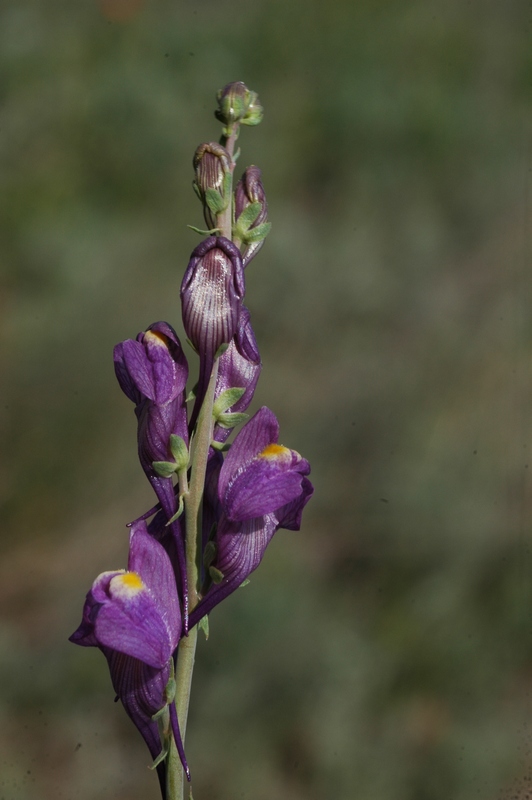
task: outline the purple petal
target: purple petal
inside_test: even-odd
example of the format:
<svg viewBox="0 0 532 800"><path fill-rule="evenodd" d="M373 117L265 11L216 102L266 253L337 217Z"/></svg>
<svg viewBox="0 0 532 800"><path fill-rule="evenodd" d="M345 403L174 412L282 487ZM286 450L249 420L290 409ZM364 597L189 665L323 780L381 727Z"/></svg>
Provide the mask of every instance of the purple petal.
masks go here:
<svg viewBox="0 0 532 800"><path fill-rule="evenodd" d="M177 645L181 632L181 616L174 572L170 559L164 548L148 533L146 522L142 521L133 524L131 529L128 571L138 573L147 587L162 616L170 633L171 648L172 652Z"/></svg>
<svg viewBox="0 0 532 800"><path fill-rule="evenodd" d="M301 486L301 493L297 498L275 511L275 515L278 520L278 524L280 528L296 531L300 529L302 513L306 504L310 499L314 492L314 487L308 478L304 477Z"/></svg>
<svg viewBox="0 0 532 800"><path fill-rule="evenodd" d="M115 373L121 388L128 398L137 405L141 402L142 397L129 372L126 366L124 358L124 343L119 343L114 347L113 354Z"/></svg>
<svg viewBox="0 0 532 800"><path fill-rule="evenodd" d="M297 498L301 493L302 474L295 472L289 472L279 469L277 465L268 460L259 458L241 472L229 486L223 501L223 508L229 520L240 521L272 512Z"/></svg>
<svg viewBox="0 0 532 800"><path fill-rule="evenodd" d="M230 343L236 331L245 289L243 268L240 252L234 244L223 237L211 236L202 242L193 252L181 285L181 294L183 321L187 335L199 354L200 358L200 370L196 400L190 426L194 426L208 384L214 361L214 357L221 345Z"/></svg>
<svg viewBox="0 0 532 800"><path fill-rule="evenodd" d="M143 396L153 400L155 397L155 389L152 370L145 349L141 343L131 339L127 339L122 344L122 349L124 364L132 380L139 391Z"/></svg>
<svg viewBox="0 0 532 800"><path fill-rule="evenodd" d="M214 566L225 576L220 584L212 584L205 596L190 615L190 627L194 626L197 622L237 588L259 565L269 542L277 529L277 521L274 515L270 514L265 516L252 519L239 523L230 523L225 517L221 518L215 541L218 548L218 553Z"/></svg>
<svg viewBox="0 0 532 800"><path fill-rule="evenodd" d="M265 405L250 419L237 435L225 460L220 475L218 494L222 502L230 483L238 473L269 445L278 441L279 429L276 417Z"/></svg>
<svg viewBox="0 0 532 800"><path fill-rule="evenodd" d="M240 315L237 330L226 352L220 357L218 374L215 395L217 397L229 388L245 388L244 395L227 411L232 412L241 412L246 410L251 402L260 375L261 367L260 356L251 324L249 310L243 306ZM214 440L222 442L227 439L231 431L216 425L214 432Z"/></svg>
<svg viewBox="0 0 532 800"><path fill-rule="evenodd" d="M128 572L114 577L110 580L108 589L109 600L100 607L94 623L95 636L100 646L113 649L138 659L149 665L160 669L165 665L175 648L176 642L175 631L171 631L162 609L156 602L151 593L138 574L133 572Z"/></svg>
<svg viewBox="0 0 532 800"><path fill-rule="evenodd" d="M154 669L141 661L119 652L106 648L104 652L108 661L113 687L123 706L143 737L154 759L158 756L161 750L160 736L157 723L152 721L151 717L166 705L165 689L170 675L169 662L161 669Z"/></svg>

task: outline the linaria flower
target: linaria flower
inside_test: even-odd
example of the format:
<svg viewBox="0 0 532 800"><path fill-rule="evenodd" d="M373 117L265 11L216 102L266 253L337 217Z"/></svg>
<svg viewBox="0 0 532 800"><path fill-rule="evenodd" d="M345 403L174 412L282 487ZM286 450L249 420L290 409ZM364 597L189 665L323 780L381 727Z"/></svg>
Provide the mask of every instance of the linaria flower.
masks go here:
<svg viewBox="0 0 532 800"><path fill-rule="evenodd" d="M69 640L82 646L94 646L101 649L108 661L113 686L126 711L143 737L154 759L159 756L162 746L158 723L152 718L167 706L167 687L173 671L172 657L181 636L182 620L173 569L166 551L147 531L145 522L136 522L132 527L127 571L119 570L104 572L97 577L86 597L81 624ZM184 768L188 772L174 709L170 702L170 716L175 739Z"/></svg>
<svg viewBox="0 0 532 800"><path fill-rule="evenodd" d="M259 564L272 537L279 528L299 530L303 508L313 494L313 487L307 476L310 472L309 462L294 451L278 444L279 429L276 417L268 408L262 407L239 432L220 470L217 489L219 517L212 551L212 559L208 566L209 576L202 600L191 614L190 625L194 625L217 604L237 588Z"/></svg>
<svg viewBox="0 0 532 800"><path fill-rule="evenodd" d="M172 456L169 449L170 436L174 434L180 436L188 444L188 433L184 390L188 374L188 365L178 337L172 327L164 322L156 322L144 333L139 333L136 340L127 340L114 347L114 362L117 378L123 391L135 404L135 411L138 421L138 450L140 463L158 498L167 521L173 517L177 510L177 502L171 477L163 477L153 468L153 462L167 461ZM186 571L183 536L179 519L171 524L171 532L163 530L165 538L164 543L169 552L175 551L177 559L176 578L182 585L183 595L186 599ZM188 617L185 600L185 617ZM189 621L185 618L186 628Z"/></svg>

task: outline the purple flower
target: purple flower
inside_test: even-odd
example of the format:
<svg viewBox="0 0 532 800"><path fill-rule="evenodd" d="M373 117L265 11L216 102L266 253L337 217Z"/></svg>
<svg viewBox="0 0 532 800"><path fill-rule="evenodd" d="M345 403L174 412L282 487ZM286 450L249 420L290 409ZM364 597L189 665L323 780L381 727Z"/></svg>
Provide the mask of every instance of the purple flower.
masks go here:
<svg viewBox="0 0 532 800"><path fill-rule="evenodd" d="M167 520L173 517L178 508L172 478L159 475L153 467L153 462L173 460L169 447L170 436L175 433L188 443L187 419L184 392L188 374L188 365L177 335L171 326L164 322L156 322L144 333L139 333L136 340L128 339L114 347L114 362L116 375L123 391L135 404L135 411L138 421L138 450L140 463L157 496ZM186 569L184 549L184 539L178 519L171 525L171 532L164 531L164 544L169 552L176 550L178 564L176 576L186 599ZM185 627L188 628L188 611L185 600ZM168 540L173 537L173 544Z"/></svg>
<svg viewBox="0 0 532 800"><path fill-rule="evenodd" d="M173 671L172 656L178 644L182 629L180 607L172 565L165 550L147 531L145 522L137 522L131 527L128 571L118 570L105 572L97 577L86 597L81 624L69 639L78 645L99 647L107 658L114 688L126 711L143 737L154 760L161 751L161 740L158 725L152 718L167 705L166 687ZM170 715L174 736L184 768L188 772L176 718L170 703Z"/></svg>
<svg viewBox="0 0 532 800"><path fill-rule="evenodd" d="M216 605L238 587L259 564L272 537L279 528L299 530L303 508L313 494L313 487L307 477L310 471L310 464L296 452L278 444L279 427L275 416L268 408L262 407L238 434L220 470L218 484L219 520L211 551L213 555L208 566L212 583L206 586L204 596L190 617L190 626L194 625Z"/></svg>
<svg viewBox="0 0 532 800"><path fill-rule="evenodd" d="M228 389L235 388L245 389L244 395L226 410L230 413L244 412L250 404L259 378L262 365L254 333L251 325L249 312L247 308L242 306L237 329L233 338L226 351L220 358L215 394L215 399ZM230 429L215 425L213 439L219 442L224 442L231 433Z"/></svg>
<svg viewBox="0 0 532 800"><path fill-rule="evenodd" d="M196 402L191 421L191 428L195 424L211 373L215 356L221 345L230 343L237 329L245 288L243 268L239 250L233 243L223 237L211 236L202 242L193 252L181 285L181 293L183 320L186 333L201 358Z"/></svg>

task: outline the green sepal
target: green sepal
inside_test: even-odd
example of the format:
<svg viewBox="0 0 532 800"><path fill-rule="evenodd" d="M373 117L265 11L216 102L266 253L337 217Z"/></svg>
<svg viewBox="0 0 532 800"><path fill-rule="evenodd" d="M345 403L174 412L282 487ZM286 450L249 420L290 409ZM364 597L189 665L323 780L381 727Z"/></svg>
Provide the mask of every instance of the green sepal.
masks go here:
<svg viewBox="0 0 532 800"><path fill-rule="evenodd" d="M209 636L209 626L208 615L203 616L198 623L198 629L203 630L206 640L208 640Z"/></svg>
<svg viewBox="0 0 532 800"><path fill-rule="evenodd" d="M263 205L259 202L252 202L245 208L236 221L235 229L243 235L250 227L260 214Z"/></svg>
<svg viewBox="0 0 532 800"><path fill-rule="evenodd" d="M196 383L192 389L189 392L185 400L186 403L196 399L197 393L198 384Z"/></svg>
<svg viewBox="0 0 532 800"><path fill-rule="evenodd" d="M168 705L173 702L175 698L176 692L176 682L174 677L170 677L165 688L165 694Z"/></svg>
<svg viewBox="0 0 532 800"><path fill-rule="evenodd" d="M229 343L222 343L217 350L214 356L214 360L216 360L224 354L228 348L229 347Z"/></svg>
<svg viewBox="0 0 532 800"><path fill-rule="evenodd" d="M160 476L164 478L169 478L173 473L177 471L178 467L177 463L166 461L152 461L152 466L155 471Z"/></svg>
<svg viewBox="0 0 532 800"><path fill-rule="evenodd" d="M239 147L233 155L233 162L236 164L241 154L241 148Z"/></svg>
<svg viewBox="0 0 532 800"><path fill-rule="evenodd" d="M212 440L210 444L211 447L215 450L221 452L226 452L230 449L231 445L231 444L227 443L223 443L213 440Z"/></svg>
<svg viewBox="0 0 532 800"><path fill-rule="evenodd" d="M221 232L221 228L214 228L210 230L204 230L192 225L187 225L188 228L197 233L203 236L217 234Z"/></svg>
<svg viewBox="0 0 532 800"><path fill-rule="evenodd" d="M168 520L165 526L166 528L170 525L175 521L182 515L184 508L184 500L182 494L179 497L179 504L178 509L174 515Z"/></svg>
<svg viewBox="0 0 532 800"><path fill-rule="evenodd" d="M216 422L221 427L225 429L229 429L233 428L237 425L243 423L249 419L249 415L244 413L234 412L236 413L224 413L218 416Z"/></svg>
<svg viewBox="0 0 532 800"><path fill-rule="evenodd" d="M239 586L239 588L241 588L249 584L250 582L250 580L246 578Z"/></svg>
<svg viewBox="0 0 532 800"><path fill-rule="evenodd" d="M214 584L219 584L224 580L224 575L221 571L214 567L210 566L208 571L211 578Z"/></svg>
<svg viewBox="0 0 532 800"><path fill-rule="evenodd" d="M188 337L186 339L187 343L188 343L195 353L199 353L198 352L195 346Z"/></svg>
<svg viewBox="0 0 532 800"><path fill-rule="evenodd" d="M235 387L226 390L219 395L213 406L213 416L215 420L224 412L236 403L245 393L246 389L239 387Z"/></svg>
<svg viewBox="0 0 532 800"><path fill-rule="evenodd" d="M250 243L259 241L263 240L267 236L271 229L271 222L265 222L255 228L253 228L243 234L242 238L245 243Z"/></svg>
<svg viewBox="0 0 532 800"><path fill-rule="evenodd" d="M231 170L230 172L225 173L222 186L222 192L224 200L224 211L228 204L227 198L231 195L230 194L232 186L232 182L233 176Z"/></svg>
<svg viewBox="0 0 532 800"><path fill-rule="evenodd" d="M213 214L217 215L221 213L225 210L227 203L218 190L212 188L208 188L205 192L205 200L206 204Z"/></svg>
<svg viewBox="0 0 532 800"><path fill-rule="evenodd" d="M183 439L179 436L175 434L170 434L170 449L176 463L177 471L180 471L188 466L189 460L189 455L187 447Z"/></svg>
<svg viewBox="0 0 532 800"><path fill-rule="evenodd" d="M215 542L211 540L212 541L208 541L205 547L203 555L203 563L206 569L210 566L216 557L218 548Z"/></svg>

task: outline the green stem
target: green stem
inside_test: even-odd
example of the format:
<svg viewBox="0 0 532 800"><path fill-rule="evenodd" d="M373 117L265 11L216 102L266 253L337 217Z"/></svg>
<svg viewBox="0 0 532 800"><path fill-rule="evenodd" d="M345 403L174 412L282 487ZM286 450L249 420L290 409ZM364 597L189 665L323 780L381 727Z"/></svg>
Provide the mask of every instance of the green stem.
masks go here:
<svg viewBox="0 0 532 800"><path fill-rule="evenodd" d="M179 487L185 503L186 535L186 552L188 587L189 611L193 610L198 602L198 571L196 563L197 542L202 533L199 521L209 449L213 434L213 410L215 390L218 371L218 359L216 359L199 416L194 442L190 482L187 487L186 469L179 473ZM176 682L176 706L180 730L183 742L185 738L192 678L197 640L197 627L194 627L187 636L182 638L178 647ZM183 800L185 779L184 773L178 760L173 759L173 763L167 762L168 771L167 782L167 800Z"/></svg>
<svg viewBox="0 0 532 800"><path fill-rule="evenodd" d="M232 185L228 190L230 201L225 209L221 214L217 216L217 227L221 230L221 235L230 240L232 239L233 212L232 191ZM231 171L233 174L236 162L233 157L235 143L238 136L239 126L237 122L231 131L230 135L226 137L222 135L221 144L225 147L230 157Z"/></svg>

